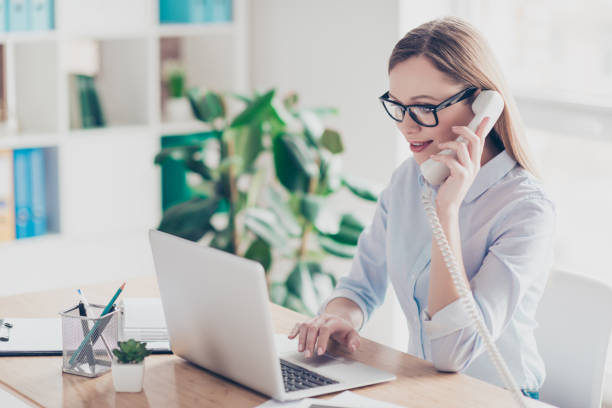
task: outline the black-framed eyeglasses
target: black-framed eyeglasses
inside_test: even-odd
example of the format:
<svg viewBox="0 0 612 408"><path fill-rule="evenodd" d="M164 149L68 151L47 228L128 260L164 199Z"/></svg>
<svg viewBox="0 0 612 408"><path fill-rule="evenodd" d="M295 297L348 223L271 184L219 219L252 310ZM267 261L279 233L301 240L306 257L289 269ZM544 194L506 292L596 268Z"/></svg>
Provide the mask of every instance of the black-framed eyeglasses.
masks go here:
<svg viewBox="0 0 612 408"><path fill-rule="evenodd" d="M437 126L439 122L437 112L463 100L473 95L479 89L473 86L463 90L447 99L437 105L427 104L404 105L397 101L390 99L389 90L379 98L386 111L392 119L398 122L403 122L407 110L412 119L421 126L429 127L433 127Z"/></svg>

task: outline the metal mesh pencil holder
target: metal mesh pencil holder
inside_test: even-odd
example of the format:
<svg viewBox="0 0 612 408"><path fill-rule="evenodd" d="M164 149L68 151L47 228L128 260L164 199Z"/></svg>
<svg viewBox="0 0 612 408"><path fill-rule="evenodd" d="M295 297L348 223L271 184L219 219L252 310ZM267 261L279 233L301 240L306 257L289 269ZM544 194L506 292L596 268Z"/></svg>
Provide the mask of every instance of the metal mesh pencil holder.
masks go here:
<svg viewBox="0 0 612 408"><path fill-rule="evenodd" d="M113 358L112 349L117 348L119 320L119 310L114 308L106 315L99 317L80 316L78 305L60 314L62 323L62 351L63 356L62 371L68 373L90 377L95 377L110 370ZM105 306L90 304L90 310L94 316L99 316Z"/></svg>

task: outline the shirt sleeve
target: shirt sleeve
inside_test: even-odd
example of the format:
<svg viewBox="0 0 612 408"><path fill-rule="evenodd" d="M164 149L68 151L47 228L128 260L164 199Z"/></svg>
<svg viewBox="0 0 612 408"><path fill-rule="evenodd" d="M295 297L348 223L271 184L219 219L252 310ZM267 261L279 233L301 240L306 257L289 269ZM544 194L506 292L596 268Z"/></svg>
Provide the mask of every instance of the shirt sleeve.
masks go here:
<svg viewBox="0 0 612 408"><path fill-rule="evenodd" d="M341 278L329 299L319 308L319 313L323 312L330 301L339 297L347 298L355 302L361 309L363 316L361 329L370 316L373 310L383 302L388 284L388 276L386 266L386 228L390 191L391 187L389 185L380 195L372 222L359 236L356 255L353 260L349 274Z"/></svg>
<svg viewBox="0 0 612 408"><path fill-rule="evenodd" d="M552 258L555 215L553 204L544 198L528 198L519 202L492 231L492 242L480 268L470 281L473 296L478 310L494 340L498 339L511 320L528 289L545 274L547 276L552 266ZM462 303L459 299L445 307L431 317L425 308L422 317L424 330L431 347L431 355L434 366L441 371L457 372L466 369L473 360L484 351L484 345Z"/></svg>

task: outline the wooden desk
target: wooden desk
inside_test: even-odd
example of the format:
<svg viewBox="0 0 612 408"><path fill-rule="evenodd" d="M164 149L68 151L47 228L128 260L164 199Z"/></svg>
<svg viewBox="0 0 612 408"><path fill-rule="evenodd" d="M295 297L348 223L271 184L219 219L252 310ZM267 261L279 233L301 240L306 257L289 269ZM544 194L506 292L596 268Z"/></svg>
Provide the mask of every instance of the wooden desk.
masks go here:
<svg viewBox="0 0 612 408"><path fill-rule="evenodd" d="M110 372L94 379L61 373L61 357L0 357L0 387L36 406L58 407L253 407L265 402L268 398L199 368L173 355L155 355L147 357L144 390L139 393L115 393ZM465 375L440 373L428 362L368 340L363 338L360 350L352 354L354 358L365 363L396 374L397 381L352 390L362 395L411 407L515 407L514 402L509 392ZM0 315L10 317L53 317L77 301L76 288L58 290L0 298ZM154 276L129 280L123 296L160 296ZM302 315L275 305L270 305L277 333L288 333L295 323L304 319ZM120 283L113 282L84 288L91 303L105 303ZM351 354L339 346L334 346L332 352L338 354ZM542 407L547 405L532 401L529 406Z"/></svg>

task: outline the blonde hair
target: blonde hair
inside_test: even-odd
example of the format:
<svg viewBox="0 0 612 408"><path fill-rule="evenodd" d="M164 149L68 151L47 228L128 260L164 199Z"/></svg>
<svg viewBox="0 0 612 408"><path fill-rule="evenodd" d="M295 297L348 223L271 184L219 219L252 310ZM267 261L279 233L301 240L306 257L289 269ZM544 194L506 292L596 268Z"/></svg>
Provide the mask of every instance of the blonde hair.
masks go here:
<svg viewBox="0 0 612 408"><path fill-rule="evenodd" d="M523 168L536 176L537 171L525 137L524 128L516 105L493 53L481 33L464 20L454 17L446 17L425 23L409 31L395 46L389 59L388 72L392 70L395 65L409 58L422 55L428 58L436 68L458 83L475 86L482 89L495 90L500 93L505 103L505 108L487 139L501 148L503 147Z"/></svg>

